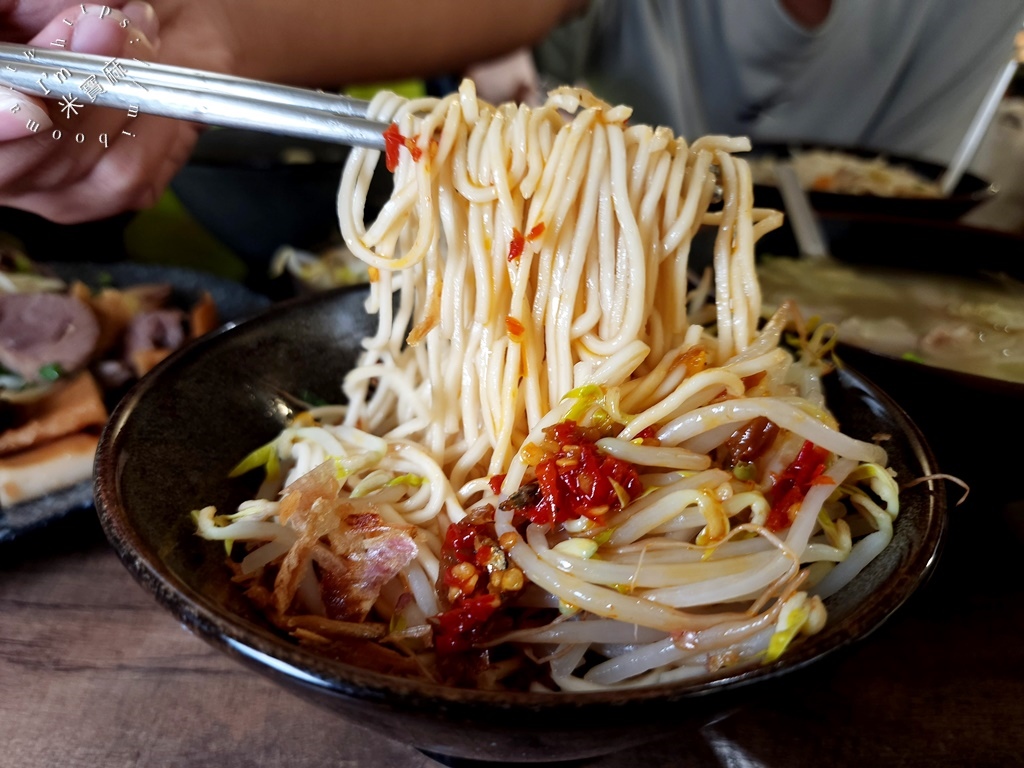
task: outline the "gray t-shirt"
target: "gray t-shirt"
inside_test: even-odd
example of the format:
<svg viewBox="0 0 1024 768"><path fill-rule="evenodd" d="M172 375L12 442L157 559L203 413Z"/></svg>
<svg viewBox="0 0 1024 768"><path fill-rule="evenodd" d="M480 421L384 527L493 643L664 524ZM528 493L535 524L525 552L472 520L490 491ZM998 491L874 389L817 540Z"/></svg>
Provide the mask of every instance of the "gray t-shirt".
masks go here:
<svg viewBox="0 0 1024 768"><path fill-rule="evenodd" d="M586 14L558 29L535 50L538 69L547 82L582 83L609 102L632 105L636 122L666 125L687 139L712 133L750 136L755 142L802 141L871 148L945 163L950 159L988 89L1013 54L1013 36L1024 21L1024 0L834 0L827 20L811 31L797 24L775 0L592 0Z"/></svg>

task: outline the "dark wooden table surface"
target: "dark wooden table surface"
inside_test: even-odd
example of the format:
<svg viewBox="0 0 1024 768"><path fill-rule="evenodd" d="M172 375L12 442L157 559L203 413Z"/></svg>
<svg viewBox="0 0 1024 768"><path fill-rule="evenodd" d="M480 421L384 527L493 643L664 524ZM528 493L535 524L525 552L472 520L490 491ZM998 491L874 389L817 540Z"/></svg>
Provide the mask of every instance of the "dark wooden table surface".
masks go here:
<svg viewBox="0 0 1024 768"><path fill-rule="evenodd" d="M220 654L182 628L136 584L109 547L90 510L0 546L0 765L4 768L60 768L304 766L432 766L438 764L412 748L362 729L293 696ZM809 671L791 689L745 705L697 731L666 734L665 741L584 763L593 766L728 766L738 768L809 766L1010 766L1024 761L1024 502L979 496L951 512L951 535L933 578L889 621L842 656ZM1014 456L995 462L1000 472L1013 467Z"/></svg>

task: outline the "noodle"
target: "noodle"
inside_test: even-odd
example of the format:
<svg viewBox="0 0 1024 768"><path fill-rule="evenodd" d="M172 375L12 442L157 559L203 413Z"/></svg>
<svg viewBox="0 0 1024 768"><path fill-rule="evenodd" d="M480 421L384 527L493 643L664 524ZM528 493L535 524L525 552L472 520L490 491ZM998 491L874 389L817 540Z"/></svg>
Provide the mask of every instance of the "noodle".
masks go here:
<svg viewBox="0 0 1024 768"><path fill-rule="evenodd" d="M831 592L851 580L889 540L898 504L884 449L843 435L825 407L819 380L825 363L781 346L782 331L794 317L789 305L760 327L761 297L752 252L757 238L781 223L779 212L754 208L748 163L735 154L750 149L746 139L708 136L690 144L665 129L627 125L630 109L601 102L582 89L561 88L541 108L478 101L471 82L446 98L406 101L386 92L373 99L370 117L390 123L387 156L395 191L372 223L363 220L367 189L381 152L353 149L338 192L339 223L349 249L370 267L368 310L377 315L378 328L343 385L347 406L305 411L271 443L257 450L236 471L266 470L261 496L267 501L216 517L210 507L199 513L200 535L247 542L239 574L251 597L285 630L303 618L300 639L316 637L319 651L352 659L351 644L379 642L344 627L370 620L390 627L378 649L394 651L408 672L449 684L575 690L651 683L715 673L736 664L773 660L799 634L820 630L826 609L816 596L806 564ZM687 280L692 240L702 226L718 226L714 255L715 322L699 323L710 283L705 278L691 293ZM851 544L845 517L861 515L867 535Z"/></svg>

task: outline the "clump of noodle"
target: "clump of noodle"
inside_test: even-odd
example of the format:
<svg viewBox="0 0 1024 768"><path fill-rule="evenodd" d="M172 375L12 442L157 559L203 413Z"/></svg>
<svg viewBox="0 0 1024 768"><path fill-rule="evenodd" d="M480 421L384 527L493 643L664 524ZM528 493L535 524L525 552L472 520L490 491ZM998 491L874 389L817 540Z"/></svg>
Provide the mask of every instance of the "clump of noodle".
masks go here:
<svg viewBox="0 0 1024 768"><path fill-rule="evenodd" d="M411 163L404 148L395 175L395 193L371 226L362 221L366 185L380 154L371 150L354 150L339 192L339 223L352 252L380 271L371 287L370 308L381 310L379 332L368 341L363 365L345 383L352 404L346 422L418 439L452 474L455 488L471 477L504 473L527 433L574 387L597 380L614 387L651 370L672 351L710 341L703 329L689 324L686 274L692 237L704 222L722 222L715 255L719 294L735 299L719 302L717 363L723 364L754 341L760 305L752 256L754 223L778 224L778 213L753 210L747 165L731 153L750 149L747 140L708 136L693 145L663 129L626 125L630 110L607 105L576 89L561 89L541 108L486 105L476 99L471 82L464 82L459 92L443 100L397 103L392 96L379 96L371 106L372 117L394 122L405 136L415 137L422 159ZM676 405L686 407L687 391L650 405L650 420ZM705 400L719 395L726 370L708 372ZM536 233L517 259L508 259L514 233ZM711 211L717 178L711 167L720 168L725 199L721 212ZM394 291L402 308L418 307L418 314L390 311ZM734 395L742 388L732 377L723 388ZM410 320L418 344L406 347ZM365 394L370 378L378 383L372 399ZM456 469L446 458L455 454L463 460Z"/></svg>

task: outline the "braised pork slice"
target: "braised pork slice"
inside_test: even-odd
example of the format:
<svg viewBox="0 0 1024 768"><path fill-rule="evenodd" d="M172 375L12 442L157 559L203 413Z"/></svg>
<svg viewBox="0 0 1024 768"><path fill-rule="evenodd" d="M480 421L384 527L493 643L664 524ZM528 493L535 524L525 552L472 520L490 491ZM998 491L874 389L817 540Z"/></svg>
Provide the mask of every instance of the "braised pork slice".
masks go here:
<svg viewBox="0 0 1024 768"><path fill-rule="evenodd" d="M183 311L173 308L142 311L132 319L124 338L124 355L138 377L143 376L170 353L182 345L187 337L184 325L186 316Z"/></svg>
<svg viewBox="0 0 1024 768"><path fill-rule="evenodd" d="M0 365L30 382L42 381L40 370L54 365L64 372L75 371L83 367L93 354L99 335L98 321L90 308L76 297L57 293L22 293L0 295Z"/></svg>

